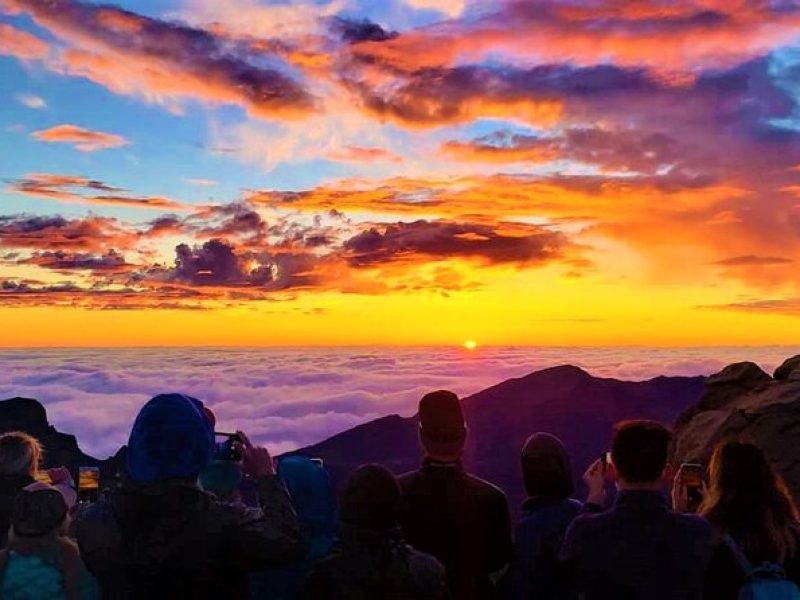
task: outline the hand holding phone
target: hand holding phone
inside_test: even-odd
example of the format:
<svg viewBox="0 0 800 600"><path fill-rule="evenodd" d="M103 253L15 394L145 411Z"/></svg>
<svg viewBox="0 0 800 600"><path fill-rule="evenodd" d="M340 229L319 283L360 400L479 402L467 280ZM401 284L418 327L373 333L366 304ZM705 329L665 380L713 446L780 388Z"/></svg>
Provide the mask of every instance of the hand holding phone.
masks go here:
<svg viewBox="0 0 800 600"><path fill-rule="evenodd" d="M683 512L696 512L702 503L705 495L705 467L697 463L683 463L678 471L673 482L673 488L672 493L674 509Z"/></svg>
<svg viewBox="0 0 800 600"><path fill-rule="evenodd" d="M584 474L583 478L588 490L586 502L590 503L604 505L606 497L606 490L607 458L604 453L601 457L596 460L587 470Z"/></svg>

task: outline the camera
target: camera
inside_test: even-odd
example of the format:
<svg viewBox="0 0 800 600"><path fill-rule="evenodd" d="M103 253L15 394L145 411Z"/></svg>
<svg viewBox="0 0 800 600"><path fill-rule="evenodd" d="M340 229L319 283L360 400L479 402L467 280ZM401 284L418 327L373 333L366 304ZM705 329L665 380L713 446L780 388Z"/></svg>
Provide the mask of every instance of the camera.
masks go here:
<svg viewBox="0 0 800 600"><path fill-rule="evenodd" d="M241 462L242 458L241 446L243 442L242 438L236 433L215 432L215 436L225 438L224 440L216 443L213 456L213 460L220 461Z"/></svg>

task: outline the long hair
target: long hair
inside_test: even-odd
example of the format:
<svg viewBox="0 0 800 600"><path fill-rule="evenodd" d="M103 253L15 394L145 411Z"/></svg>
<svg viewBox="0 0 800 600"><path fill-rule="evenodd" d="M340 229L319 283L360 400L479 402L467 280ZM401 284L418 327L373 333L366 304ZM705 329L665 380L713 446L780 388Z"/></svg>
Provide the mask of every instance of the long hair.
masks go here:
<svg viewBox="0 0 800 600"><path fill-rule="evenodd" d="M796 552L796 535L800 530L797 509L782 478L774 472L762 450L752 443L740 441L728 441L718 444L713 453L709 468L710 485L708 494L699 511L720 533L731 535L753 561L775 561L782 562Z"/></svg>

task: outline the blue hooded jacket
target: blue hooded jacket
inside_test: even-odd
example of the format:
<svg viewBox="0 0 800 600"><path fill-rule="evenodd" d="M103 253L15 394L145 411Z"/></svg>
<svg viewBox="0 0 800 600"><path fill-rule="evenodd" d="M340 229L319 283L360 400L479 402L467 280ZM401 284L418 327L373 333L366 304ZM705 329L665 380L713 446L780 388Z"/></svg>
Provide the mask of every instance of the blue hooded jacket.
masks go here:
<svg viewBox="0 0 800 600"><path fill-rule="evenodd" d="M278 462L277 474L287 489L300 523L306 550L304 557L299 561L285 567L261 572L253 576L251 582L251 598L269 598L273 600L293 600L301 597L301 592L305 579L314 563L328 556L337 538L339 529L336 499L327 471L323 466L306 456L293 455L284 457Z"/></svg>
<svg viewBox="0 0 800 600"><path fill-rule="evenodd" d="M194 398L180 394L161 394L148 401L140 411L135 421L129 438L126 458L129 477L135 482L146 483L169 479L182 479L195 480L210 460L214 450L214 435L212 423L204 416L202 402Z"/></svg>

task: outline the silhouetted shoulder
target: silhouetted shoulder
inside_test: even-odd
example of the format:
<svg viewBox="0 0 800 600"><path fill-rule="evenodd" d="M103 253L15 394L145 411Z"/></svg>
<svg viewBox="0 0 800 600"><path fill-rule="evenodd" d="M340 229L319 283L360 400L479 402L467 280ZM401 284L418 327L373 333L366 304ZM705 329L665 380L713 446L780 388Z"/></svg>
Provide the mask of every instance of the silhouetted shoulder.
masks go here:
<svg viewBox="0 0 800 600"><path fill-rule="evenodd" d="M506 502L506 494L497 486L489 482L471 474L465 472L465 481L467 486L475 493L484 496L490 501Z"/></svg>
<svg viewBox="0 0 800 600"><path fill-rule="evenodd" d="M677 526L681 528L693 536L699 539L710 542L713 536L713 529L710 523L705 519L697 515L680 513L672 513L672 516Z"/></svg>

